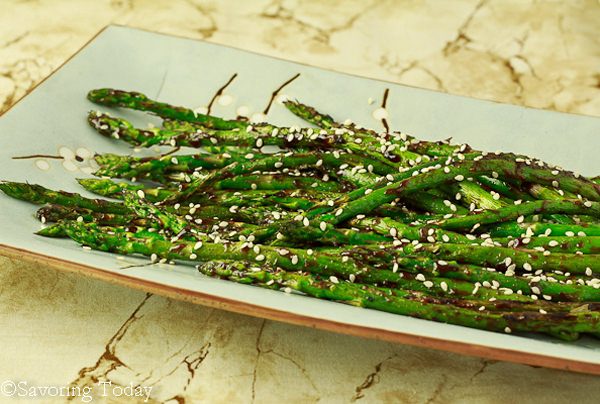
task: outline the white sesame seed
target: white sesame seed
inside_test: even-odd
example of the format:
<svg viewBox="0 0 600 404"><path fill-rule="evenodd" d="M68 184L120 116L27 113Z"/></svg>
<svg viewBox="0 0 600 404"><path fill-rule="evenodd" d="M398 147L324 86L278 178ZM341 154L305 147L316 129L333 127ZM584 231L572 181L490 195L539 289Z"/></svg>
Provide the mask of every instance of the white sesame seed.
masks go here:
<svg viewBox="0 0 600 404"><path fill-rule="evenodd" d="M457 181L459 181L459 182L464 180L464 176L459 174L460 175L457 175L453 178Z"/></svg>
<svg viewBox="0 0 600 404"><path fill-rule="evenodd" d="M340 283L339 282L338 278L334 276L330 276L329 280L333 283L336 284Z"/></svg>
<svg viewBox="0 0 600 404"><path fill-rule="evenodd" d="M416 280L421 281L425 281L425 277L424 275L419 273L415 277Z"/></svg>
<svg viewBox="0 0 600 404"><path fill-rule="evenodd" d="M592 269L589 267L587 267L585 271L585 274L588 276L592 276L593 274Z"/></svg>
<svg viewBox="0 0 600 404"><path fill-rule="evenodd" d="M299 259L297 255L293 255L291 258L291 262L294 266L295 265L298 263Z"/></svg>
<svg viewBox="0 0 600 404"><path fill-rule="evenodd" d="M138 197L143 199L144 197L145 199L145 194L143 190L138 190L137 193Z"/></svg>
<svg viewBox="0 0 600 404"><path fill-rule="evenodd" d="M523 215L522 215L518 217L516 221L518 222L516 223L523 223L525 218L524 217Z"/></svg>
<svg viewBox="0 0 600 404"><path fill-rule="evenodd" d="M505 333L511 333L512 331L510 327L505 327L504 330Z"/></svg>
<svg viewBox="0 0 600 404"><path fill-rule="evenodd" d="M430 288L434 285L432 281L426 281L422 283L424 284L423 285L428 288Z"/></svg>
<svg viewBox="0 0 600 404"><path fill-rule="evenodd" d="M575 235L575 233L571 231L567 231L566 233L565 231L565 235L569 237L574 237Z"/></svg>
<svg viewBox="0 0 600 404"><path fill-rule="evenodd" d="M306 228L307 227L310 225L309 219L305 217L303 220L303 224Z"/></svg>
<svg viewBox="0 0 600 404"><path fill-rule="evenodd" d="M265 260L265 256L262 254L260 254L256 256L255 259L257 261L261 261Z"/></svg>

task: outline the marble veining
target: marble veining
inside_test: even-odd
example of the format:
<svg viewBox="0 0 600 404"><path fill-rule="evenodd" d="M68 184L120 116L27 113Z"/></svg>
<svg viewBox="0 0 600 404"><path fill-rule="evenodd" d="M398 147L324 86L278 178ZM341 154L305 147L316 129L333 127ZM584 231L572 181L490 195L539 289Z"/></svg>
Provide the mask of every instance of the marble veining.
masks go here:
<svg viewBox="0 0 600 404"><path fill-rule="evenodd" d="M180 302L28 263L0 257L0 340L3 348L0 357L0 380L26 381L38 385L94 387L94 402L144 402L143 396L135 399L110 394L103 398L99 382L125 387L131 384L152 387L149 403L232 402L392 402L425 403L467 402L480 403L511 402L592 402L600 393L600 382L597 377L468 357L431 350L362 339L283 324ZM451 93L538 108L600 116L600 1L570 2L515 0L508 1L462 0L428 2L412 0L338 0L166 1L104 0L76 3L64 0L43 2L14 0L0 4L0 112L6 110L107 24L115 23L214 42L337 70ZM45 398L37 402L67 402L66 398Z"/></svg>

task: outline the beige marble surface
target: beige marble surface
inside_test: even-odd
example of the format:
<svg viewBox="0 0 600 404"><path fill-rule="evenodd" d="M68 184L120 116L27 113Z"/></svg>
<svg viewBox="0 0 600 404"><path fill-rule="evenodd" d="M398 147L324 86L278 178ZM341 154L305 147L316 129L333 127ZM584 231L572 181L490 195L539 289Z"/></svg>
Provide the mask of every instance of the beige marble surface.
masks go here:
<svg viewBox="0 0 600 404"><path fill-rule="evenodd" d="M344 336L272 322L179 302L31 264L0 257L0 381L25 381L30 386L95 386L93 402L130 402L111 388L136 383L152 388L150 402L349 402L353 401L427 403L464 402L596 402L600 394L600 378L466 357L453 354ZM0 112L8 108L108 23L117 23L212 41L328 68L464 95L535 107L600 116L600 1L478 1L464 0L414 1L404 0L302 1L66 0L4 0L0 2ZM65 398L45 398L34 402L65 402ZM97 381L114 383L104 393ZM11 401L0 393L0 402Z"/></svg>

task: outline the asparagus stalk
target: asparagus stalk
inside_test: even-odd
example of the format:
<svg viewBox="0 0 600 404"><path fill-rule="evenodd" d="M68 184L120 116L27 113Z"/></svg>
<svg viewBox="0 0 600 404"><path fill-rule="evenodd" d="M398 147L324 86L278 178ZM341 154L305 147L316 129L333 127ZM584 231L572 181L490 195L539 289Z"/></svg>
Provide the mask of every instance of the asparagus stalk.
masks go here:
<svg viewBox="0 0 600 404"><path fill-rule="evenodd" d="M54 191L39 185L33 184L13 182L1 182L0 189L7 195L17 199L40 205L45 204L55 204L70 207L77 207L87 209L96 212L123 214L129 211L123 204L100 199L91 199L83 197L76 193L71 193L63 191Z"/></svg>
<svg viewBox="0 0 600 404"><path fill-rule="evenodd" d="M573 339L573 332L598 332L599 326L596 312L583 309L579 312L547 315L538 312L500 313L485 311L485 305L483 311L461 308L449 305L447 300L441 301L396 290L384 290L351 283L322 280L306 273L291 273L283 271L252 271L244 268L244 264L236 266L235 271L226 266L210 264L199 266L199 270L208 275L222 277L233 281L271 287L275 283L281 288L288 287L314 297L343 302L362 307L437 321L470 326L471 327L504 332L519 331L529 331L544 332L569 339Z"/></svg>
<svg viewBox="0 0 600 404"><path fill-rule="evenodd" d="M468 229L477 224L482 225L503 222L516 219L522 222L525 216L534 214L551 213L564 213L573 215L582 214L600 217L600 203L588 201L584 202L576 199L576 200L550 200L526 202L518 205L509 206L495 210L490 210L475 214L465 216L449 218L435 224L445 229L453 230Z"/></svg>
<svg viewBox="0 0 600 404"><path fill-rule="evenodd" d="M222 129L226 130L244 127L247 124L237 121L226 120L208 115L200 114L187 108L175 106L169 104L156 101L150 99L145 95L138 92L130 92L104 88L90 91L87 97L89 100L97 104L113 107L120 107L153 113L164 119L173 119L198 123L211 128Z"/></svg>

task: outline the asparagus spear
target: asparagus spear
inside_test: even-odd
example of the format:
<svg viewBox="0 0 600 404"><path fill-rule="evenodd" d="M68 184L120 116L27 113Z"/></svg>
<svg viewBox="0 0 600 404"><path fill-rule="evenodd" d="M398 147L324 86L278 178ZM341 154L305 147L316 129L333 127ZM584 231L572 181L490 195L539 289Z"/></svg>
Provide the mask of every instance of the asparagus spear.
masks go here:
<svg viewBox="0 0 600 404"><path fill-rule="evenodd" d="M501 266L509 258L516 265L526 271L532 272L539 269L548 270L559 270L578 274L593 273L600 274L600 256L592 254L585 255L554 253L546 255L534 250L524 251L502 247L443 243L422 244L421 252L446 260L455 260L461 262L476 264L482 264L494 267ZM403 250L408 254L416 252L420 249L412 245L406 245Z"/></svg>
<svg viewBox="0 0 600 404"><path fill-rule="evenodd" d="M37 210L36 217L44 223L49 222L56 222L64 220L76 220L79 218L86 222L94 222L101 225L114 226L122 226L132 224L148 227L153 227L153 224L145 220L142 220L130 214L120 214L100 212L82 208L64 206L64 205L49 204L44 206Z"/></svg>
<svg viewBox="0 0 600 404"><path fill-rule="evenodd" d="M471 327L505 332L516 331L530 331L545 332L571 339L573 338L573 332L598 332L599 326L596 312L589 310L589 305L580 312L546 315L538 312L500 313L485 311L485 305L483 311L461 308L450 305L448 300L437 300L396 290L386 290L345 282L323 280L306 273L291 273L283 271L247 270L244 264L235 265L235 270L218 264L199 265L198 269L208 275L221 277L238 282L271 287L276 284L281 288L288 287L314 297L343 302L358 306L437 321L466 325Z"/></svg>
<svg viewBox="0 0 600 404"><path fill-rule="evenodd" d="M384 175L394 172L392 167L382 164L377 161L359 157L353 154L341 153L336 157L331 153L313 153L258 155L247 153L243 155L226 153L218 155L185 155L150 157L139 158L109 154L96 155L95 160L101 167L94 175L122 178L147 178L155 180L159 180L169 173L186 173L191 175L200 169L222 169L233 166L235 170L228 170L227 175L239 175L259 171L277 171L295 169L306 169L322 171L328 169L332 170L344 165L363 168L369 166L374 173Z"/></svg>
<svg viewBox="0 0 600 404"><path fill-rule="evenodd" d="M156 101L150 99L145 95L138 92L130 92L104 88L90 91L87 97L92 102L103 105L113 107L121 107L153 113L165 119L173 119L199 123L211 128L222 129L232 129L244 127L246 124L236 121L230 121L208 115L200 114L187 108L174 106L169 104Z"/></svg>
<svg viewBox="0 0 600 404"><path fill-rule="evenodd" d="M507 300L505 295L503 300L492 298L485 300L486 296L479 294L479 296L459 296L455 294L455 289L451 289L452 293L441 296L431 293L433 287L420 290L392 289L398 295L427 298L431 302L438 301L457 306L479 310L483 304L486 311L522 311L529 310L536 311L541 310L555 312L568 312L572 310L576 310L582 306L580 302L555 304L544 301L518 300ZM258 267L251 262L226 260L214 260L200 264L196 267L203 273L213 276L225 277L233 275L239 276L241 283L253 283L248 277L256 281L263 280L268 283L270 279L269 275L280 273L284 276L288 276L290 272L265 264ZM378 286L370 284L360 283L356 277L348 282L364 290L368 288L375 290L384 290L390 293L390 288L385 286ZM242 275L248 272L253 273L256 277ZM487 289L492 295L494 290ZM328 277L319 277L324 280Z"/></svg>
<svg viewBox="0 0 600 404"><path fill-rule="evenodd" d="M212 129L189 131L171 130L158 128L144 129L135 128L131 123L121 118L117 118L98 112L92 111L88 116L88 123L101 134L108 137L123 140L135 146L148 147L156 145L199 147L209 147L214 145L244 147L254 147L258 144L262 146L278 146L284 148L292 147L325 149L330 148L343 141L340 136L316 133L309 136L310 130L302 130L297 133L288 128L278 131L255 127L261 129L261 133L253 133L254 127L247 124L242 128L223 130L216 130Z"/></svg>
<svg viewBox="0 0 600 404"><path fill-rule="evenodd" d="M493 237L527 237L544 235L545 236L563 236L572 237L580 234L588 236L600 236L600 225L589 224L569 225L550 223L525 223L507 222L491 227L487 232Z"/></svg>
<svg viewBox="0 0 600 404"><path fill-rule="evenodd" d="M160 180L170 173L187 173L191 176L197 169L206 169L210 170L215 169L222 168L236 161L246 161L250 160L242 155L228 153L216 155L210 154L203 154L150 157L137 157L125 156L109 154L99 154L94 157L100 167L95 173L96 176L106 176L116 178L132 178L141 179L146 178Z"/></svg>
<svg viewBox="0 0 600 404"><path fill-rule="evenodd" d="M531 249L541 248L545 251L558 252L569 252L573 253L580 252L584 254L600 254L600 237L594 236L590 237L586 236L577 236L569 237L560 236L556 237L531 237L509 238L497 238L492 240L506 246L522 246Z"/></svg>
<svg viewBox="0 0 600 404"><path fill-rule="evenodd" d="M13 182L1 182L0 188L4 193L14 198L40 205L48 203L71 207L78 207L97 212L123 214L129 211L123 204L100 199L91 199L83 197L79 194L62 191L54 191L39 185L33 184Z"/></svg>
<svg viewBox="0 0 600 404"><path fill-rule="evenodd" d="M588 201L584 202L579 200L546 200L542 201L537 201L527 202L517 205L509 206L495 210L490 210L471 215L449 218L435 224L445 229L456 230L472 228L476 224L482 225L503 222L520 218L522 223L525 216L534 214L547 213L564 213L573 215L580 214L591 215L596 217L600 217L600 203Z"/></svg>

